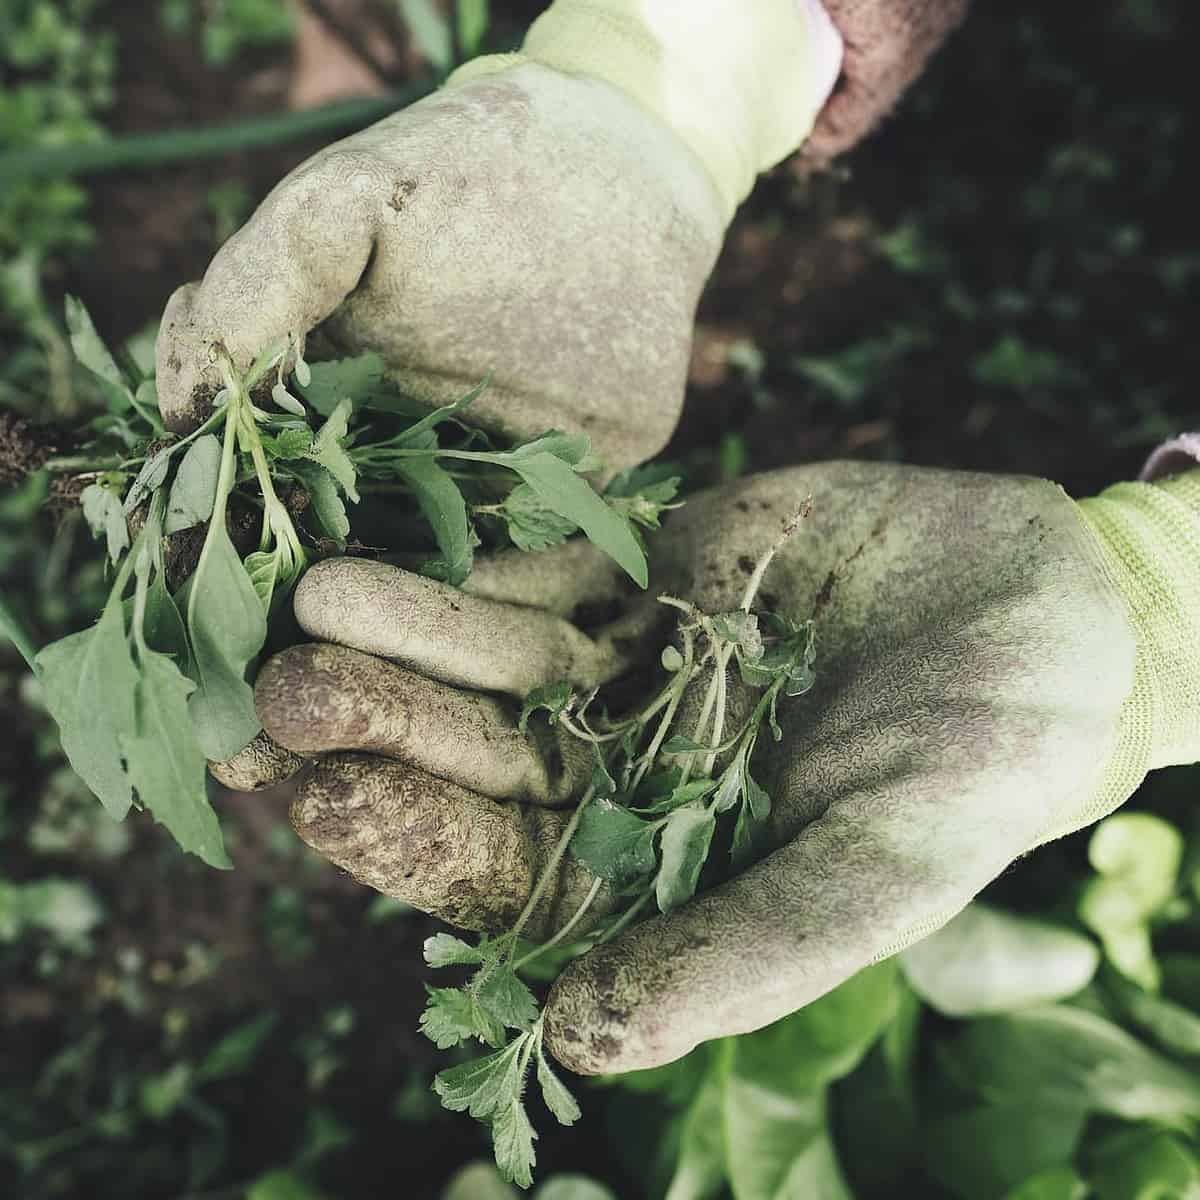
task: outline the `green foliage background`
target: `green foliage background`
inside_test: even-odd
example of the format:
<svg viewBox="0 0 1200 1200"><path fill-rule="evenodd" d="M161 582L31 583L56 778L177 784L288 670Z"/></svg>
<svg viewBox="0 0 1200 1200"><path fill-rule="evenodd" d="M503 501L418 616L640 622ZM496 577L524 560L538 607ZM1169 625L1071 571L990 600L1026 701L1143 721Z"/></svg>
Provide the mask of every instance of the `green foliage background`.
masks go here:
<svg viewBox="0 0 1200 1200"><path fill-rule="evenodd" d="M1156 440L1196 423L1197 341L1189 328L1200 269L1190 155L1198 130L1189 88L1198 14L1181 0L1103 0L1082 20L1063 7L1024 1L979 9L894 122L838 175L800 183L786 170L763 182L740 217L700 315L700 367L674 453L698 482L777 464L846 454L1051 475L1081 494L1133 473ZM0 752L0 1191L24 1197L433 1197L456 1165L487 1153L474 1122L442 1112L428 1089L435 1055L415 1030L426 976L418 947L437 925L353 886L295 842L280 811L246 798L224 802L236 871L218 878L185 859L156 826L112 823L63 763L36 690L15 654L0 659L4 736ZM1110 825L1045 848L1005 874L971 916L904 960L876 966L818 1004L759 1034L702 1048L673 1068L578 1090L585 1120L540 1142L541 1174L582 1169L624 1196L771 1198L916 1195L981 1200L1168 1200L1200 1191L1200 816L1195 768L1158 773ZM21 148L97 144L127 131L122 93L148 69L127 8L100 0L9 0L0 13L0 406L72 423L99 403L70 357L59 314L64 291L79 290L109 335L144 356L144 335L180 270L196 271L270 183L311 145L122 177L5 178L2 154ZM0 494L0 584L42 641L80 627L104 595L101 568L77 517L44 514L45 479ZM294 24L276 0L166 1L137 18L216 87L285 59ZM113 268L150 236L117 202L134 185L157 197L183 186L205 219L152 283ZM540 6L493 4L486 44L506 45ZM481 6L471 4L458 43L479 38ZM455 45L451 36L423 26L424 45ZM428 22L431 6L403 5L408 20Z"/></svg>

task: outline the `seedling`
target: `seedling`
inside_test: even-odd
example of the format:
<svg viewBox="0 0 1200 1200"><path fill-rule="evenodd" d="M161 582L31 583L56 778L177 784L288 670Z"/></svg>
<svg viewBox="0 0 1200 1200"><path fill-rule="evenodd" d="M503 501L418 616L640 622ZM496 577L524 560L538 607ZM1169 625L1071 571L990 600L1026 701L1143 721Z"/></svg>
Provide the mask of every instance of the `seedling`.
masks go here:
<svg viewBox="0 0 1200 1200"><path fill-rule="evenodd" d="M496 938L482 937L476 946L444 933L425 942L425 961L434 968L469 964L475 968L469 982L458 988L431 988L420 1029L443 1050L477 1038L494 1052L439 1073L433 1086L445 1106L491 1123L496 1163L509 1182L531 1186L536 1135L521 1100L531 1062L548 1109L566 1126L578 1119L580 1109L546 1061L539 1003L517 972L556 947L560 967L573 956L611 940L652 905L665 913L694 896L722 814L735 814L730 853L734 867L745 864L771 810L771 798L752 775L752 759L764 722L777 742L783 735L776 715L780 699L804 694L814 683L815 636L812 622L795 623L777 614L751 611L766 568L809 510L806 504L756 565L737 610L709 616L684 599L662 594L658 600L679 612L675 640L661 652L665 680L655 697L632 716L616 720L592 712L597 692L579 696L566 682L537 690L528 696L519 722L523 730L536 712L594 748L596 762L590 782L511 930ZM548 940L532 946L520 936L569 852L593 873L596 881L571 917ZM742 684L757 694L750 716L735 730L727 727L728 677L735 663ZM569 942L606 882L616 894L618 905L585 935ZM682 704L688 694L702 699L690 733L674 732Z"/></svg>
<svg viewBox="0 0 1200 1200"><path fill-rule="evenodd" d="M44 648L33 661L70 762L116 820L136 802L165 824L182 847L218 867L230 866L206 787L206 760L228 760L260 731L250 682L272 626L279 626L288 596L312 560L346 550L350 533L349 508L366 488L398 489L416 500L440 552L425 570L454 585L468 577L479 523L502 526L513 545L533 551L582 531L644 587L648 568L635 525L654 525L675 494L678 479L658 481L641 493L624 476L601 498L581 474L598 466L585 436L552 432L505 450L455 419L487 386L424 415L384 381L381 361L374 355L307 365L290 339L268 349L241 375L219 344L211 352L223 385L206 420L186 438L164 438L151 378L131 378L103 344L81 304L68 302L68 324L78 359L99 381L110 411L94 423L92 443L69 459L47 464L80 480L83 515L106 548L115 576L98 624ZM164 554L164 538L190 531L203 538L193 570L173 588ZM238 551L229 532L233 517L259 531L254 549Z"/></svg>

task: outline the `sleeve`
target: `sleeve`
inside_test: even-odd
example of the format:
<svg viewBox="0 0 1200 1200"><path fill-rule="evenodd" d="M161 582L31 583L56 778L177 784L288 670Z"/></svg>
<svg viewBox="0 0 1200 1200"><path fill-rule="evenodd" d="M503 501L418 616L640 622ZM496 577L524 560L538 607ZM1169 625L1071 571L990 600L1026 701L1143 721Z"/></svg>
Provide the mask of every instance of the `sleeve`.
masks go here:
<svg viewBox="0 0 1200 1200"><path fill-rule="evenodd" d="M700 159L723 202L726 220L750 191L756 176L796 150L808 136L839 75L843 50L841 37L819 0L558 0L533 24L519 54L494 56L470 62L453 74L448 86L526 61L603 80L627 94L676 133Z"/></svg>

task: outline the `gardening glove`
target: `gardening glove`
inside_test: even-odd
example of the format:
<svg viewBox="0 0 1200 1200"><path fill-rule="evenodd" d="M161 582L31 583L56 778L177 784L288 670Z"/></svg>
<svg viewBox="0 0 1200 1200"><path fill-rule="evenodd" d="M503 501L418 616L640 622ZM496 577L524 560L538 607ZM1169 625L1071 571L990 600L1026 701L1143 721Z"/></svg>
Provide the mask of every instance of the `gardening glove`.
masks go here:
<svg viewBox="0 0 1200 1200"><path fill-rule="evenodd" d="M655 916L572 963L551 990L545 1012L549 1048L579 1073L622 1071L668 1063L706 1039L754 1030L817 998L860 969L938 928L1022 853L1112 812L1151 768L1200 759L1200 470L1155 483L1122 484L1078 505L1048 481L843 462L767 473L691 499L650 542L651 591L630 596L607 561L580 542L540 555L509 553L480 564L463 592L368 560L327 560L302 579L294 604L301 627L324 644L290 648L265 666L257 687L259 714L270 737L300 755L322 755L300 786L291 819L303 839L364 882L469 929L509 927L566 819L556 805L579 792L590 765L569 736L537 721L521 736L511 698L564 676L582 689L654 664L672 625L654 595L668 591L713 614L736 608L754 564L809 495L812 511L766 570L757 604L798 621L816 618L816 686L781 706L782 739L759 738L753 773L773 799L760 862L667 915ZM592 881L569 856L528 932L537 938L559 928ZM753 698L730 672L730 729ZM593 917L613 907L602 888Z"/></svg>
<svg viewBox="0 0 1200 1200"><path fill-rule="evenodd" d="M166 306L157 346L158 399L168 427L182 431L200 421L221 384L212 346L222 342L239 369L280 338L304 339L318 324L342 353L379 352L398 386L432 406L452 401L490 374L492 384L471 409L471 421L505 437L525 438L550 428L590 434L594 450L614 469L648 458L664 445L677 422L687 373L694 312L731 215L760 172L796 149L809 131L837 75L841 41L816 0L559 0L531 27L521 53L480 58L459 69L440 92L315 155L278 185L244 227L219 250L201 282L179 288Z"/></svg>

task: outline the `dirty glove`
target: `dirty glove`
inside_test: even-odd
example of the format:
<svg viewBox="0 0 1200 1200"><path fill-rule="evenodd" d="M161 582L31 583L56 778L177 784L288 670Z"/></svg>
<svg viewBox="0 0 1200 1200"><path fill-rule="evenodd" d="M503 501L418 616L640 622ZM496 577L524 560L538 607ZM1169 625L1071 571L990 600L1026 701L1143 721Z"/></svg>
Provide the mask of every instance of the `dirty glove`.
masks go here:
<svg viewBox="0 0 1200 1200"><path fill-rule="evenodd" d="M506 554L481 565L465 593L365 560L333 560L315 567L297 589L296 612L303 629L326 644L291 648L263 668L256 696L266 731L293 752L324 755L301 785L292 820L303 839L368 884L470 929L502 929L512 922L566 817L556 806L579 789L588 767L573 741L543 725L528 739L516 732L514 697L563 676L584 687L654 661L670 630L652 596L671 591L713 614L736 607L751 568L807 494L813 511L766 572L759 603L796 620L817 618L817 682L811 693L782 705L783 740L760 739L754 774L774 799L763 861L670 914L656 916L571 964L551 991L545 1015L550 1049L565 1065L585 1073L647 1068L679 1057L702 1040L757 1029L818 997L864 966L940 926L1021 853L1111 812L1151 768L1200 758L1200 471L1155 484L1123 484L1079 505L1048 481L849 462L777 471L692 499L650 544L651 592L622 594L615 569L583 543L541 555ZM558 927L592 881L570 861L530 931L537 938ZM600 609L610 624L580 629Z"/></svg>
<svg viewBox="0 0 1200 1200"><path fill-rule="evenodd" d="M841 44L817 0L558 0L532 27L520 54L480 58L460 69L442 91L319 153L280 183L244 227L220 249L201 282L180 288L166 305L157 348L157 385L164 418L177 431L196 423L221 385L210 349L222 341L240 368L280 337L302 338L319 325L344 353L379 352L399 386L431 405L447 403L490 374L493 384L471 409L473 421L504 436L524 438L551 428L590 434L594 448L613 469L648 458L665 444L678 418L687 371L695 307L733 211L760 171L797 148L836 77Z"/></svg>

